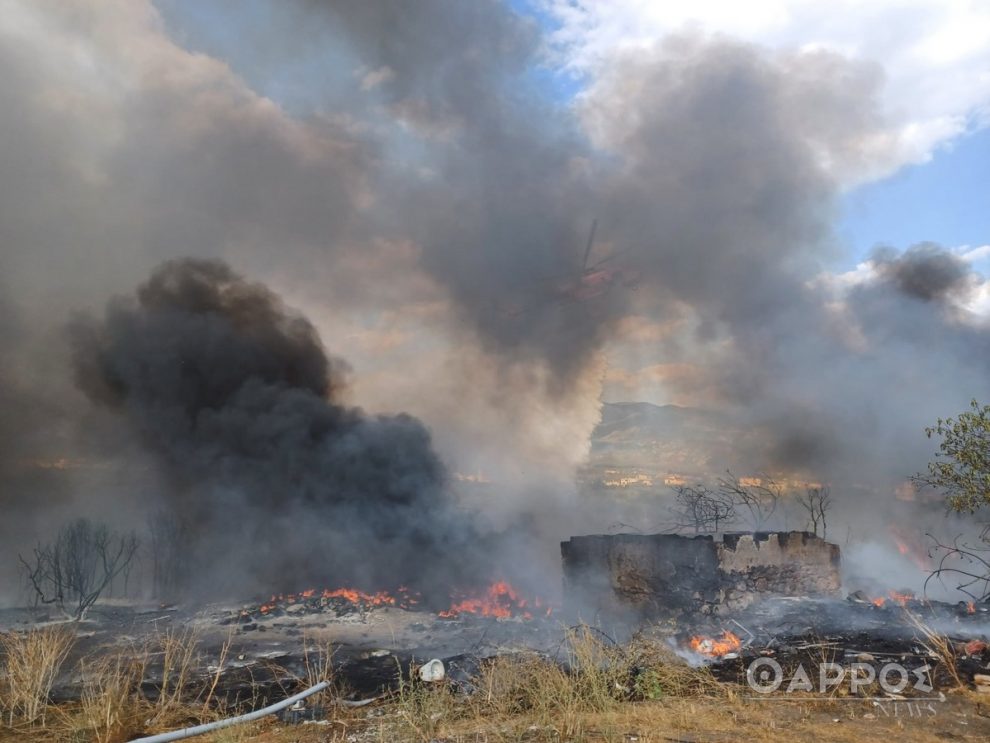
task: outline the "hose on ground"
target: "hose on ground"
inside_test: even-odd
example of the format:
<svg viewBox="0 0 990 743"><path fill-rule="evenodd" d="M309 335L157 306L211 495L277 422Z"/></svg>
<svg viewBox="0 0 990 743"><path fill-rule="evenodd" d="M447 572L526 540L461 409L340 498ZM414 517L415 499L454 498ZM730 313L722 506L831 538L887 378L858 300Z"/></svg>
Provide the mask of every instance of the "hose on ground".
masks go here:
<svg viewBox="0 0 990 743"><path fill-rule="evenodd" d="M160 734L133 739L130 743L168 743L246 722L252 721L287 708L299 701L321 691L329 686L329 682L325 681L282 701L243 715Z"/></svg>

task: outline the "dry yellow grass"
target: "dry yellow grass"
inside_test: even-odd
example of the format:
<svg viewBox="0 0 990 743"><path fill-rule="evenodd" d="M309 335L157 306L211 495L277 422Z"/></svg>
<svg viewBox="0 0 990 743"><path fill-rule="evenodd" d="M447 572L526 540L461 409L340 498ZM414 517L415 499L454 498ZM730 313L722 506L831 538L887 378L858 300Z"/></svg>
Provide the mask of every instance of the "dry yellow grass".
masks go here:
<svg viewBox="0 0 990 743"><path fill-rule="evenodd" d="M156 713L153 723L182 704L184 694L188 695L190 686L199 663L199 647L198 638L193 630L178 630L170 629L159 634L150 652L162 655L162 669L161 682L157 690Z"/></svg>
<svg viewBox="0 0 990 743"><path fill-rule="evenodd" d="M718 683L706 669L691 668L660 643L639 640L621 648L607 641L591 627L580 627L568 631L560 653L560 661L533 652L497 657L483 666L476 682L476 692L467 698L454 696L446 685L420 682L414 673L403 680L393 701L401 739L428 741L464 730L474 730L492 720L500 720L506 730L513 731L521 725L530 732L544 730L566 739L580 735L589 716L598 717L623 714L633 702L678 697L731 699L731 687Z"/></svg>
<svg viewBox="0 0 990 743"><path fill-rule="evenodd" d="M84 679L77 715L65 715L62 729L68 737L78 739L80 732L98 743L113 743L127 738L131 732L141 727L140 717L147 707L139 696L138 687L142 678L144 667L142 660L130 660L117 655L92 661L83 661L79 667Z"/></svg>
<svg viewBox="0 0 990 743"><path fill-rule="evenodd" d="M208 676L200 671L202 659L197 634L184 630L162 632L147 644L124 652L92 659L81 659L79 669L83 684L79 704L66 706L60 713L58 726L53 726L52 735L64 740L117 743L150 731L162 731L216 719L226 711L217 709L214 696L230 646L229 639L221 646L216 670ZM160 680L149 699L141 687L155 658L161 662Z"/></svg>
<svg viewBox="0 0 990 743"><path fill-rule="evenodd" d="M990 719L979 716L976 705L954 695L938 711L937 716L921 718L880 713L869 702L807 699L798 703L778 704L707 698L668 698L654 702L622 702L607 712L583 712L570 719L571 731L566 732L561 720L552 717L545 722L526 714L502 717L492 714L478 716L469 711L439 726L435 740L445 743L650 743L734 743L743 739L755 743L791 743L796 740L817 740L838 743L859 743L865 740L895 740L905 743L942 743L947 739L964 743L982 743L990 738ZM410 728L393 702L372 710L357 711L340 725L286 725L271 718L237 728L224 735L205 736L202 743L415 743L424 739L422 733Z"/></svg>
<svg viewBox="0 0 990 743"><path fill-rule="evenodd" d="M0 648L3 652L2 675L0 679L0 702L7 724L12 727L16 724L45 724L51 690L57 676L74 643L75 635L71 628L63 625L0 635Z"/></svg>

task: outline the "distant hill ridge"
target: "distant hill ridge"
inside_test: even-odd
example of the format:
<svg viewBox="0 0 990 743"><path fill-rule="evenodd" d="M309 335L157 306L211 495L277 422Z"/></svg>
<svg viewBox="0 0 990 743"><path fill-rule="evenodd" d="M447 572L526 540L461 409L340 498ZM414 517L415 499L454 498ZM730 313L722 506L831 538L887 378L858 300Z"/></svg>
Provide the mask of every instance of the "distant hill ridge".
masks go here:
<svg viewBox="0 0 990 743"><path fill-rule="evenodd" d="M618 465L655 467L669 472L720 472L735 464L733 454L740 432L723 413L697 408L632 401L603 403L601 420L592 433L592 459L601 464L613 463Z"/></svg>
<svg viewBox="0 0 990 743"><path fill-rule="evenodd" d="M617 402L603 404L601 421L592 434L592 443L610 444L629 443L651 439L687 436L693 438L702 433L707 436L724 429L729 423L718 413L697 408L669 405L660 406L645 402Z"/></svg>

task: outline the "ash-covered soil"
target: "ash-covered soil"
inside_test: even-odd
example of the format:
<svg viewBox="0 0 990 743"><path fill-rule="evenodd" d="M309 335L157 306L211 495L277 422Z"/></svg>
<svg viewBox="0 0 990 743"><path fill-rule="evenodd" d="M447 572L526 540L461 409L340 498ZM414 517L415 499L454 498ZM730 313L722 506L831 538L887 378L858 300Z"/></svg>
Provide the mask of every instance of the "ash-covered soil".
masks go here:
<svg viewBox="0 0 990 743"><path fill-rule="evenodd" d="M307 677L306 661L331 648L336 684L352 699L366 699L396 686L400 677L408 679L411 669L432 658L443 658L453 681L460 677L466 682L476 668L476 659L518 651L559 652L564 629L556 619L500 619L467 615L444 619L431 612L391 607L346 607L342 610L279 611L259 616L252 605L218 604L198 608L124 602L104 602L93 607L83 621L68 624L76 629L77 641L64 668L75 668L77 658L123 653L138 657L164 633L191 633L197 639L201 676L212 676L228 642L219 691L230 701L252 701L253 705L291 694ZM65 620L53 612L18 609L0 609L0 631L23 630ZM69 674L58 681L54 694L55 701L77 697L80 679ZM162 660L152 654L146 677L149 688L154 688Z"/></svg>
<svg viewBox="0 0 990 743"><path fill-rule="evenodd" d="M92 608L86 619L73 625L78 639L64 668L76 669L78 658L130 653L147 659L144 684L152 695L162 675L162 659L155 643L166 633L189 633L198 644L196 673L199 683L216 675L222 657L217 694L226 701L255 707L286 696L306 685L308 663L331 647L335 682L344 700L367 700L395 687L431 658L443 660L448 682L468 693L479 664L494 656L533 651L566 665L565 634L580 618L562 615L504 618L464 614L447 618L415 607L375 606L333 600L286 603L260 611L261 604L216 604L199 607L129 602L104 602ZM773 657L787 666L823 658L840 663L901 659L913 668L927 667L936 688L949 677L943 661L933 655L924 627L947 638L955 653L958 673L969 683L978 674L990 673L990 608L916 601L878 605L852 596L852 600L771 598L732 615L710 616L683 615L647 622L586 617L605 643L625 644L638 633L662 641L691 665L710 665L717 679L745 683L746 665L757 657ZM0 609L0 631L21 630L59 620L52 612ZM82 681L74 669L60 678L54 690L55 702L77 699ZM727 650L716 644L730 633L736 644Z"/></svg>

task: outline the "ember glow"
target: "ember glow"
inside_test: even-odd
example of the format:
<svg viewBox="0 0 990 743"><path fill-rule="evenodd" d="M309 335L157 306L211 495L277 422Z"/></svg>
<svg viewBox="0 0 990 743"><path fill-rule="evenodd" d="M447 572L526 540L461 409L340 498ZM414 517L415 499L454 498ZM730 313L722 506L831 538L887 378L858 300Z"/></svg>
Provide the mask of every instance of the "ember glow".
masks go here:
<svg viewBox="0 0 990 743"><path fill-rule="evenodd" d="M539 598L528 600L520 595L518 591L505 581L499 581L490 585L482 595L470 595L455 603L448 609L439 613L442 618L454 618L464 614L501 618L511 618L532 619L534 615L550 616L553 607L547 605Z"/></svg>
<svg viewBox="0 0 990 743"><path fill-rule="evenodd" d="M691 649L697 653L711 657L720 657L732 652L737 651L741 646L741 641L734 633L725 630L721 638L716 638L701 636L693 636L689 642Z"/></svg>

